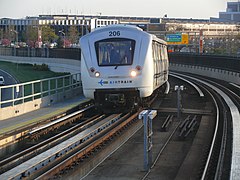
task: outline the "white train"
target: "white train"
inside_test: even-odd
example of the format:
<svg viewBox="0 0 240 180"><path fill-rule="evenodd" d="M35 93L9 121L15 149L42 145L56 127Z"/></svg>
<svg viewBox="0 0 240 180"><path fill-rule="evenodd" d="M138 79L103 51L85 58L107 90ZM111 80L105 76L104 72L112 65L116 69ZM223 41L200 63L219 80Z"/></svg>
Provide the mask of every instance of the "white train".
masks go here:
<svg viewBox="0 0 240 180"><path fill-rule="evenodd" d="M132 108L139 105L144 98L151 97L155 90L159 89L168 79L168 68L169 66L166 42L160 39L155 36L143 31L139 28L135 26L125 25L112 25L99 28L81 38L80 43L82 53L81 56L81 76L84 96L95 100L95 103L103 109L112 109L114 108L119 110Z"/></svg>

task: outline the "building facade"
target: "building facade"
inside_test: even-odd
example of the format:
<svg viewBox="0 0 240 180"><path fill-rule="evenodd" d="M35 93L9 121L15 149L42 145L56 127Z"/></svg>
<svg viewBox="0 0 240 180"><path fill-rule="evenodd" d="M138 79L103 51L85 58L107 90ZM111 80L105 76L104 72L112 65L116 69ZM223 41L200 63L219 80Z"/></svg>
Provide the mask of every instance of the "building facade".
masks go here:
<svg viewBox="0 0 240 180"><path fill-rule="evenodd" d="M219 12L219 19L225 21L227 21L240 22L240 1L235 1L237 2L227 2L227 7L226 12Z"/></svg>
<svg viewBox="0 0 240 180"><path fill-rule="evenodd" d="M164 18L152 17L135 17L113 16L91 15L40 15L37 17L27 17L24 19L14 19L4 18L0 19L0 40L4 38L5 33L12 34L12 38L11 41L17 41L19 42L23 40L23 36L29 27L35 28L39 30L44 26L50 26L55 32L55 34L59 36L68 34L70 27L75 26L80 36L85 34L95 29L95 28L112 24L129 24L136 25L148 32L154 34L163 39L166 39L166 34L184 33L189 35L189 44L186 46L193 46L197 48L201 32L203 36L204 43L209 46L218 44L226 41L230 42L230 41L238 43L238 37L240 28L239 24L234 21L228 21L224 20L222 21L210 18L211 19L194 19L190 18L188 19L172 18L162 17ZM239 11L239 2L235 3L228 3L228 12L232 11L236 13ZM229 6L231 5L238 5L236 6Z"/></svg>

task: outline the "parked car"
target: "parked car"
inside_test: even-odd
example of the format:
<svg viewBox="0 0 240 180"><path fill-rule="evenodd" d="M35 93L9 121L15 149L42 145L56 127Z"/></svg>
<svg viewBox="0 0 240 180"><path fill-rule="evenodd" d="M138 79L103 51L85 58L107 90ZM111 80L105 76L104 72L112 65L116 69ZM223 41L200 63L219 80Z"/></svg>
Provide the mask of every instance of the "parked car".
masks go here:
<svg viewBox="0 0 240 180"><path fill-rule="evenodd" d="M0 76L0 86L6 85L5 84L4 77L2 76Z"/></svg>

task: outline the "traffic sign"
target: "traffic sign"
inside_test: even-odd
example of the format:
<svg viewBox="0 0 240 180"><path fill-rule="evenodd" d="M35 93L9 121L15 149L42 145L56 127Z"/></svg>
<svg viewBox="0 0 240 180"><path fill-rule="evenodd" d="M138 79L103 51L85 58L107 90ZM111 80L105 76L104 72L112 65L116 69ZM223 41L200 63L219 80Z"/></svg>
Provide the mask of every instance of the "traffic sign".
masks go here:
<svg viewBox="0 0 240 180"><path fill-rule="evenodd" d="M168 44L173 45L175 45L188 44L189 42L188 34L167 34L166 36L166 40Z"/></svg>
<svg viewBox="0 0 240 180"><path fill-rule="evenodd" d="M167 34L166 37L167 42L181 42L182 38L181 34Z"/></svg>
<svg viewBox="0 0 240 180"><path fill-rule="evenodd" d="M189 41L188 34L182 34L182 44L189 44Z"/></svg>

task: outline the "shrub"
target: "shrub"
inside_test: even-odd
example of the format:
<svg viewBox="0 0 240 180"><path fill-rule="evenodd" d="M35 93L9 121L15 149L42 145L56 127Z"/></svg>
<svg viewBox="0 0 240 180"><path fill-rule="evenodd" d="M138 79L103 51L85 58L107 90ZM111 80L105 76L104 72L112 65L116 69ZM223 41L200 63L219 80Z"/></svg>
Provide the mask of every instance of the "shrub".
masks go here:
<svg viewBox="0 0 240 180"><path fill-rule="evenodd" d="M41 65L34 64L33 67L34 70L43 71L48 71L49 69L48 65L44 63Z"/></svg>

